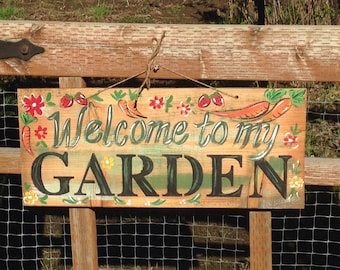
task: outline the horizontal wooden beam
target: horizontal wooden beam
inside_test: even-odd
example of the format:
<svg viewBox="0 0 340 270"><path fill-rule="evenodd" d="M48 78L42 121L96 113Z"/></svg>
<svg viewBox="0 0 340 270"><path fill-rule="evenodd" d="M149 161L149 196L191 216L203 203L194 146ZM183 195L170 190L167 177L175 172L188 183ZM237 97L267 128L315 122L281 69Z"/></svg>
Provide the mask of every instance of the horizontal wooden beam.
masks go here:
<svg viewBox="0 0 340 270"><path fill-rule="evenodd" d="M339 166L339 159L329 158L311 158L307 157L305 160L305 184L308 185L333 186L340 186L340 172L338 168ZM21 174L20 153L20 148L14 148L0 147L0 164L7 164L0 167L0 174Z"/></svg>
<svg viewBox="0 0 340 270"><path fill-rule="evenodd" d="M331 186L336 186L340 187L340 172L339 168L340 162L339 158L305 158L305 184L308 185Z"/></svg>
<svg viewBox="0 0 340 270"><path fill-rule="evenodd" d="M1 163L0 170L0 174L21 174L20 150L19 148L1 147L0 148L0 165Z"/></svg>
<svg viewBox="0 0 340 270"><path fill-rule="evenodd" d="M165 37L161 45L156 61L161 67L159 71L150 75L155 78L176 79L182 78L178 73L194 79L221 80L267 80L290 81L340 81L340 26L304 26L272 25L268 26L246 25L178 25L156 24L122 24L67 22L0 21L0 40L12 41L26 38L36 45L44 47L45 52L35 56L27 62L19 59L6 59L0 60L0 75L51 76L103 77L127 78L132 75L145 71L148 60L152 53L152 39L161 37L165 31Z"/></svg>

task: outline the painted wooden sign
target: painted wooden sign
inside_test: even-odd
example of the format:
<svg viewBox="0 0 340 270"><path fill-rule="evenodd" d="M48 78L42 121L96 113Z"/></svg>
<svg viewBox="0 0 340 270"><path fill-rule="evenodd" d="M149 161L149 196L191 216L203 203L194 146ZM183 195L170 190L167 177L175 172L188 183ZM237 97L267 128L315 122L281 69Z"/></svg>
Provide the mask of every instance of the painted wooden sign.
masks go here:
<svg viewBox="0 0 340 270"><path fill-rule="evenodd" d="M135 89L103 89L86 88L82 89L18 89L18 95L21 137L23 203L27 206L136 207L191 208L195 207L216 208L302 208L304 204L304 152L306 91L301 89L222 88L217 90L206 88L151 88L140 93Z"/></svg>

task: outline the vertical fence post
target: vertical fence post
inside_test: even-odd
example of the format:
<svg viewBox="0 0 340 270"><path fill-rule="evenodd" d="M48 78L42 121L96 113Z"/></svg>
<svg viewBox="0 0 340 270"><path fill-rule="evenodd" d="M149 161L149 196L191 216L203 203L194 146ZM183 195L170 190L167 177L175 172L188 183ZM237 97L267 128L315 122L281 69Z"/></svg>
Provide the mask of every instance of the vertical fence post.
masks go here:
<svg viewBox="0 0 340 270"><path fill-rule="evenodd" d="M71 269L78 270L94 270L98 269L97 231L96 230L96 218L94 210L87 208L70 208L69 211L71 232L72 250L72 256L73 268ZM86 83L82 78L78 77L60 77L59 80L59 88L73 88L86 87Z"/></svg>
<svg viewBox="0 0 340 270"><path fill-rule="evenodd" d="M272 236L271 215L271 211L250 211L249 216L249 226L250 248L250 270L272 270Z"/></svg>

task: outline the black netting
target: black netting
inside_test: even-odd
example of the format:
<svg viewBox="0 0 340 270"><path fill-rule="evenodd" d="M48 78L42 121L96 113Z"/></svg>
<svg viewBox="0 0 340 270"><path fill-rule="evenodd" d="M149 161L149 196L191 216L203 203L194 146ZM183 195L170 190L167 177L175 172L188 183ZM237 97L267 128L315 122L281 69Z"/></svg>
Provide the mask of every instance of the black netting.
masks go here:
<svg viewBox="0 0 340 270"><path fill-rule="evenodd" d="M107 209L96 209L97 223L99 262L103 269L133 269L137 267L167 269L241 269L249 264L248 210L202 210L188 211L135 209L130 211ZM67 209L43 208L22 208L20 177L15 175L1 176L0 217L0 265L0 269L44 269L43 266L47 266L51 269L71 269L72 262L70 228ZM273 254L273 269L340 269L340 210L338 204L339 192L330 187L308 187L306 191L306 208L301 210L276 210L272 212Z"/></svg>

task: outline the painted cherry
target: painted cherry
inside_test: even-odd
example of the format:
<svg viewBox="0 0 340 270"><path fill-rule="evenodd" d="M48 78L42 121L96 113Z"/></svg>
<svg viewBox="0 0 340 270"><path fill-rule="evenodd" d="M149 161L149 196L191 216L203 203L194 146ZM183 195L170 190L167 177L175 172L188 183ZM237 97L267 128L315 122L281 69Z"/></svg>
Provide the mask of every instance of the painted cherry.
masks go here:
<svg viewBox="0 0 340 270"><path fill-rule="evenodd" d="M65 94L67 95L65 95L61 98L60 105L62 107L67 108L72 106L73 102L73 97L69 95Z"/></svg>
<svg viewBox="0 0 340 270"><path fill-rule="evenodd" d="M80 92L78 92L75 97L75 101L79 104L81 105L85 105L83 106L87 105L87 100L85 96L85 95Z"/></svg>
<svg viewBox="0 0 340 270"><path fill-rule="evenodd" d="M205 108L209 106L211 102L211 101L210 97L206 94L204 94L199 98L198 103L198 107L201 108Z"/></svg>
<svg viewBox="0 0 340 270"><path fill-rule="evenodd" d="M222 106L224 104L224 100L221 94L219 93L217 93L213 95L212 100L214 104L218 106Z"/></svg>

